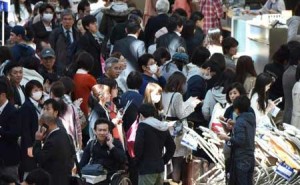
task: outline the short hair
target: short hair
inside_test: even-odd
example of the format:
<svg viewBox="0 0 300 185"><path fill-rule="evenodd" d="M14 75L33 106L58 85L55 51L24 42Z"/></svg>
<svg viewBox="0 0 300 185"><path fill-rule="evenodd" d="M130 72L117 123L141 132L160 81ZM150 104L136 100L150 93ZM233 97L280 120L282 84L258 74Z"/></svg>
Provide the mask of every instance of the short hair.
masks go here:
<svg viewBox="0 0 300 185"><path fill-rule="evenodd" d="M88 29L86 27L93 23L97 22L96 18L94 17L96 16L90 15L86 15L86 16L82 18L82 25L85 30L88 31Z"/></svg>
<svg viewBox="0 0 300 185"><path fill-rule="evenodd" d="M233 104L233 108L238 110L240 112L238 113L248 112L250 107L250 99L245 95L243 95L238 97L234 100Z"/></svg>
<svg viewBox="0 0 300 185"><path fill-rule="evenodd" d="M65 93L65 88L62 82L61 81L58 81L54 82L51 86L50 92L53 93L54 96L57 97L62 98Z"/></svg>
<svg viewBox="0 0 300 185"><path fill-rule="evenodd" d="M161 60L161 59L165 58L166 60L167 61L171 59L171 56L168 50L169 49L167 49L164 47L161 47L157 48L153 54L153 56L155 60L156 62L157 60L158 66L161 66L162 65Z"/></svg>
<svg viewBox="0 0 300 185"><path fill-rule="evenodd" d="M272 57L272 59L274 63L278 63L283 65L284 63L288 61L290 53L289 49L287 44L282 44L284 45L281 45L279 49L276 51Z"/></svg>
<svg viewBox="0 0 300 185"><path fill-rule="evenodd" d="M242 95L247 95L246 91L243 85L243 84L236 82L235 82L230 85L229 86L227 89L226 95L226 99L228 103L232 103L229 97L229 92L234 89L238 89L236 90L240 93L240 97Z"/></svg>
<svg viewBox="0 0 300 185"><path fill-rule="evenodd" d="M238 42L235 38L231 37L228 37L224 39L222 43L222 47L223 51L224 54L228 54L230 49L230 48L237 47L239 43Z"/></svg>
<svg viewBox="0 0 300 185"><path fill-rule="evenodd" d="M108 119L102 118L98 118L100 119L97 119L94 125L94 130L96 130L97 126L103 124L107 124L109 129L109 132L111 132L114 126L114 124L110 121Z"/></svg>
<svg viewBox="0 0 300 185"><path fill-rule="evenodd" d="M190 20L194 21L196 24L197 21L201 21L204 17L204 16L201 12L197 11L196 11L192 13L190 17Z"/></svg>
<svg viewBox="0 0 300 185"><path fill-rule="evenodd" d="M154 106L155 105L153 105L149 103L146 103L142 104L139 108L139 114L140 114L145 118L152 117L156 117L158 116L158 112Z"/></svg>
<svg viewBox="0 0 300 185"><path fill-rule="evenodd" d="M85 10L85 7L90 6L90 3L86 0L82 0L78 3L77 10L78 14L80 10L83 11Z"/></svg>
<svg viewBox="0 0 300 185"><path fill-rule="evenodd" d="M19 61L22 65L25 68L37 71L38 72L40 65L40 60L35 56L29 56L25 57L22 57Z"/></svg>
<svg viewBox="0 0 300 185"><path fill-rule="evenodd" d="M64 93L67 94L69 94L73 92L75 88L75 84L72 78L65 76L63 77L61 77L59 81L61 81L63 84L65 91Z"/></svg>
<svg viewBox="0 0 300 185"><path fill-rule="evenodd" d="M43 105L44 106L46 106L51 105L53 109L53 110L58 112L59 115L60 111L60 104L54 99L49 99L45 101Z"/></svg>
<svg viewBox="0 0 300 185"><path fill-rule="evenodd" d="M48 8L50 8L51 9L53 13L55 13L55 9L54 8L51 4L47 3L42 3L42 4L39 9L39 14L43 14L46 10Z"/></svg>
<svg viewBox="0 0 300 185"><path fill-rule="evenodd" d="M146 54L148 53L144 54L138 58L138 62L140 69L141 72L143 72L143 70L142 66L147 66L148 62L150 59L154 59L154 56L150 54Z"/></svg>
<svg viewBox="0 0 300 185"><path fill-rule="evenodd" d="M72 16L73 19L75 19L74 15L71 9L64 9L61 13L61 19L62 19L66 16Z"/></svg>
<svg viewBox="0 0 300 185"><path fill-rule="evenodd" d="M157 13L168 13L170 6L170 4L168 0L159 0L156 2L156 6L155 6Z"/></svg>
<svg viewBox="0 0 300 185"><path fill-rule="evenodd" d="M202 66L201 67L201 68L206 69L209 67L212 72L220 73L221 70L220 69L219 65L216 61L212 60L207 60L209 61L204 62Z"/></svg>
<svg viewBox="0 0 300 185"><path fill-rule="evenodd" d="M45 122L47 124L56 124L57 118L58 117L53 116L55 115L43 113L40 118L40 122Z"/></svg>
<svg viewBox="0 0 300 185"><path fill-rule="evenodd" d="M94 59L91 54L87 53L89 52L82 51L82 52L78 54L77 61L76 59L78 69L80 68L84 69L88 71L91 71L93 69L94 63Z"/></svg>
<svg viewBox="0 0 300 185"><path fill-rule="evenodd" d="M169 78L165 87L165 92L177 92L184 93L182 88L185 83L186 83L186 79L185 75L184 75L180 72L177 71L173 73Z"/></svg>
<svg viewBox="0 0 300 185"><path fill-rule="evenodd" d="M127 34L136 34L141 28L140 24L136 21L134 20L128 20L126 26Z"/></svg>
<svg viewBox="0 0 300 185"><path fill-rule="evenodd" d="M224 55L220 53L214 53L210 58L210 60L213 60L218 63L221 71L224 71L226 68L226 63Z"/></svg>
<svg viewBox="0 0 300 185"><path fill-rule="evenodd" d="M27 98L29 98L31 95L32 90L34 87L38 87L38 88L43 90L43 86L39 81L35 80L31 80L26 84L25 88L25 92L24 93Z"/></svg>
<svg viewBox="0 0 300 185"><path fill-rule="evenodd" d="M188 15L186 11L182 8L178 8L174 10L173 14L177 14L178 15L184 19L186 19Z"/></svg>
<svg viewBox="0 0 300 185"><path fill-rule="evenodd" d="M136 71L131 71L133 72L130 72L126 80L127 87L130 89L139 89L141 87L143 80L142 74L140 72Z"/></svg>
<svg viewBox="0 0 300 185"><path fill-rule="evenodd" d="M7 75L11 72L12 69L18 67L22 67L21 63L19 62L13 61L11 61L7 63L4 68L3 71L4 74Z"/></svg>
<svg viewBox="0 0 300 185"><path fill-rule="evenodd" d="M9 47L5 46L0 46L0 62L2 63L6 60L12 60L13 58L10 50Z"/></svg>
<svg viewBox="0 0 300 185"><path fill-rule="evenodd" d="M193 53L191 59L192 64L197 65L199 67L201 67L204 62L207 61L207 60L210 56L211 55L209 50L206 47L200 46L196 48Z"/></svg>
<svg viewBox="0 0 300 185"><path fill-rule="evenodd" d="M182 17L177 14L173 14L173 15L169 17L167 27L166 25L168 32L172 32L176 30L179 25L179 27L183 26L183 21Z"/></svg>
<svg viewBox="0 0 300 185"><path fill-rule="evenodd" d="M112 67L113 65L118 63L119 61L119 59L115 57L108 57L110 58L106 59L105 64L105 69L104 67L105 71L106 71Z"/></svg>
<svg viewBox="0 0 300 185"><path fill-rule="evenodd" d="M115 79L107 78L99 78L98 80L97 78L97 83L104 85L106 85L110 87L110 89L117 88L118 86L117 81Z"/></svg>
<svg viewBox="0 0 300 185"><path fill-rule="evenodd" d="M43 185L50 185L50 179L51 177L49 173L44 170L40 168L34 170L29 173L25 180L28 184Z"/></svg>
<svg viewBox="0 0 300 185"><path fill-rule="evenodd" d="M5 93L7 98L9 99L13 98L13 89L9 80L6 76L0 76L0 93Z"/></svg>

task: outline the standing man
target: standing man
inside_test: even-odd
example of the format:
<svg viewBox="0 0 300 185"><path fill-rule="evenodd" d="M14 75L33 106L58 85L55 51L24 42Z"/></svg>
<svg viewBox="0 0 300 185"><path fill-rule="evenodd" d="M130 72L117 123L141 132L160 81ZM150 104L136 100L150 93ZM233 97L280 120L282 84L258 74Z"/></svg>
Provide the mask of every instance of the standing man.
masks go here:
<svg viewBox="0 0 300 185"><path fill-rule="evenodd" d="M33 154L35 159L41 168L48 172L51 176L52 182L51 180L51 185L69 185L69 178L74 164L73 157L73 153L74 149L70 139L68 135L58 127L56 123L57 119L56 117L50 114L44 113L41 117L39 122L40 128L36 133L35 138L36 140L33 147ZM43 142L43 147L41 146Z"/></svg>
<svg viewBox="0 0 300 185"><path fill-rule="evenodd" d="M20 149L18 143L18 139L20 131L16 114L17 110L8 100L8 95L9 89L8 85L4 82L5 77L1 77L0 82L0 152L0 175L8 175L13 177L16 182L18 179L18 165L20 161Z"/></svg>
<svg viewBox="0 0 300 185"><path fill-rule="evenodd" d="M57 68L60 72L64 71L65 67L72 61L73 56L75 53L77 45L77 41L79 40L79 34L73 26L74 24L74 17L72 11L67 9L68 10L65 10L61 13L62 25L59 27L53 30L49 37L49 42L51 45L51 49L52 47L55 52L56 56L56 61L55 65L59 68Z"/></svg>
<svg viewBox="0 0 300 185"><path fill-rule="evenodd" d="M89 15L90 15L91 9L90 4L87 0L83 0L81 1L80 1L77 7L77 12L78 12L77 16L77 20L80 19L81 19L86 16Z"/></svg>

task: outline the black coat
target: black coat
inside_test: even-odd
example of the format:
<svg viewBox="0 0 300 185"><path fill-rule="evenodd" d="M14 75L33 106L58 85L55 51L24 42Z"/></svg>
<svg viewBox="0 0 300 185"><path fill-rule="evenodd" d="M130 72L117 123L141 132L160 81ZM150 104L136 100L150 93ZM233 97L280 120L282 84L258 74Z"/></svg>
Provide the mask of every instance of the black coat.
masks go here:
<svg viewBox="0 0 300 185"><path fill-rule="evenodd" d="M73 157L73 153L74 149L72 145L71 141L68 135L62 130L58 129L50 134L46 139L42 148L41 141L36 141L33 147L33 154L35 159L41 168L48 172L51 176L52 182L51 180L51 185L69 185L69 178L71 174L71 170L74 164Z"/></svg>
<svg viewBox="0 0 300 185"><path fill-rule="evenodd" d="M161 14L154 17L150 17L145 27L145 40L146 46L148 46L154 43L155 35L156 32L163 27L166 27L168 23L168 20L169 18L167 14Z"/></svg>
<svg viewBox="0 0 300 185"><path fill-rule="evenodd" d="M145 53L145 45L143 41L139 40L134 37L130 36L128 36L124 38L115 42L115 44L113 48L113 52L121 52L122 54L127 60L134 69L137 70L139 65L138 64L138 58Z"/></svg>
<svg viewBox="0 0 300 185"><path fill-rule="evenodd" d="M19 110L19 116L21 121L22 119L21 126L21 167L23 171L28 172L32 170L37 167L36 162L34 158L30 158L27 154L27 149L34 146L33 145L35 140L35 134L38 129L38 115L37 110L33 104L28 98Z"/></svg>
<svg viewBox="0 0 300 185"><path fill-rule="evenodd" d="M49 38L51 31L47 31L42 21L39 21L37 22L33 24L32 24L31 28L33 32L34 38L34 42L37 43L42 42L40 41L48 42L49 40ZM52 24L52 31L55 27L55 24Z"/></svg>
<svg viewBox="0 0 300 185"><path fill-rule="evenodd" d="M12 87L14 99L14 104L20 107L22 106L20 94L17 87L13 86ZM24 86L20 86L22 91L25 97L24 90Z"/></svg>
<svg viewBox="0 0 300 185"><path fill-rule="evenodd" d="M185 41L181 36L177 35L178 34L174 32L170 32L161 36L157 39L157 48L162 47L167 48L169 51L171 55L171 56L176 52L179 47L182 47L186 49L186 45Z"/></svg>
<svg viewBox="0 0 300 185"><path fill-rule="evenodd" d="M78 48L79 49L81 49L89 53L93 56L94 60L94 64L91 73L95 78L102 76L102 70L100 58L101 54L101 49L102 45L97 42L92 34L88 31L79 39Z"/></svg>
<svg viewBox="0 0 300 185"><path fill-rule="evenodd" d="M19 164L20 158L20 149L18 143L18 138L20 135L20 128L17 115L17 111L15 107L10 103L8 103L5 107L3 111L0 115L0 152L0 166L2 165L7 166L11 166Z"/></svg>

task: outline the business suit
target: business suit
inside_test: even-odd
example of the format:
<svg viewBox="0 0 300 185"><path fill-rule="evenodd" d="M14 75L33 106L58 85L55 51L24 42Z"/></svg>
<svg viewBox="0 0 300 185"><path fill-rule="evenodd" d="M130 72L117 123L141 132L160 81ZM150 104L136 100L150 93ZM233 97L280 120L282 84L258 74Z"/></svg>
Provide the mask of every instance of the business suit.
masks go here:
<svg viewBox="0 0 300 185"><path fill-rule="evenodd" d="M35 159L41 168L48 172L51 176L52 182L51 180L51 185L69 185L69 178L71 174L71 170L73 167L73 161L72 154L74 150L69 137L65 132L58 128L48 135L44 142L43 148L40 141L36 141L33 147L33 154Z"/></svg>
<svg viewBox="0 0 300 185"><path fill-rule="evenodd" d="M179 47L182 47L186 49L186 44L184 39L176 33L174 32L170 32L168 33L163 35L157 39L157 48L162 47L167 48L169 51L171 55L171 56L176 52Z"/></svg>
<svg viewBox="0 0 300 185"><path fill-rule="evenodd" d="M156 32L162 28L167 26L169 17L168 16L167 14L160 14L154 17L149 18L149 19L145 27L145 40L146 46L148 46L154 43L155 35Z"/></svg>
<svg viewBox="0 0 300 185"><path fill-rule="evenodd" d="M22 118L21 129L21 167L22 171L27 172L29 172L37 167L36 161L32 158L27 155L27 149L33 146L35 139L35 134L38 129L38 116L37 109L29 99L26 99L25 103L22 106L19 110L19 116L21 120Z"/></svg>
<svg viewBox="0 0 300 185"><path fill-rule="evenodd" d="M93 56L94 60L94 65L92 70L91 73L95 78L102 76L102 69L100 60L101 52L101 44L100 44L96 41L94 36L89 31L85 31L87 32L79 39L78 48L79 49L81 49L89 53Z"/></svg>
<svg viewBox="0 0 300 185"><path fill-rule="evenodd" d="M145 53L145 46L144 42L132 36L128 35L128 36L120 40L116 41L113 50L113 52L121 52L123 56L127 59L128 62L134 70L137 70L139 65L138 64L138 58Z"/></svg>
<svg viewBox="0 0 300 185"><path fill-rule="evenodd" d="M20 134L19 123L16 115L17 111L15 107L10 103L8 103L4 108L1 114L0 115L0 165L0 174L4 172L7 167L17 166L19 164L20 158L20 149L18 143L18 138ZM8 174L13 176L17 176L17 172L16 174Z"/></svg>
<svg viewBox="0 0 300 185"><path fill-rule="evenodd" d="M13 96L14 104L18 106L19 107L23 106L22 105L22 102L20 92L19 92L17 87L16 86L12 86L13 94ZM21 89L23 93L23 94L25 98L24 91L24 86L20 86Z"/></svg>

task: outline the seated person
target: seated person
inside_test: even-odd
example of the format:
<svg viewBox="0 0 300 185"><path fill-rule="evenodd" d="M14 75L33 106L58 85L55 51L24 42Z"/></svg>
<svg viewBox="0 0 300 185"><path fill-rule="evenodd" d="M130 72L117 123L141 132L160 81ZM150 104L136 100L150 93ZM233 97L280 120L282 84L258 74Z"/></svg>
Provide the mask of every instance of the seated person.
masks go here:
<svg viewBox="0 0 300 185"><path fill-rule="evenodd" d="M111 133L113 125L114 124L106 119L100 118L95 123L94 128L94 132L96 136L96 139L89 142L85 149L81 160L79 164L81 168L90 162L92 164L101 164L105 170L106 169L108 173L105 182L109 182L111 175L117 171L122 169L122 167L125 163L126 159L126 155L122 145L119 140L113 138Z"/></svg>

